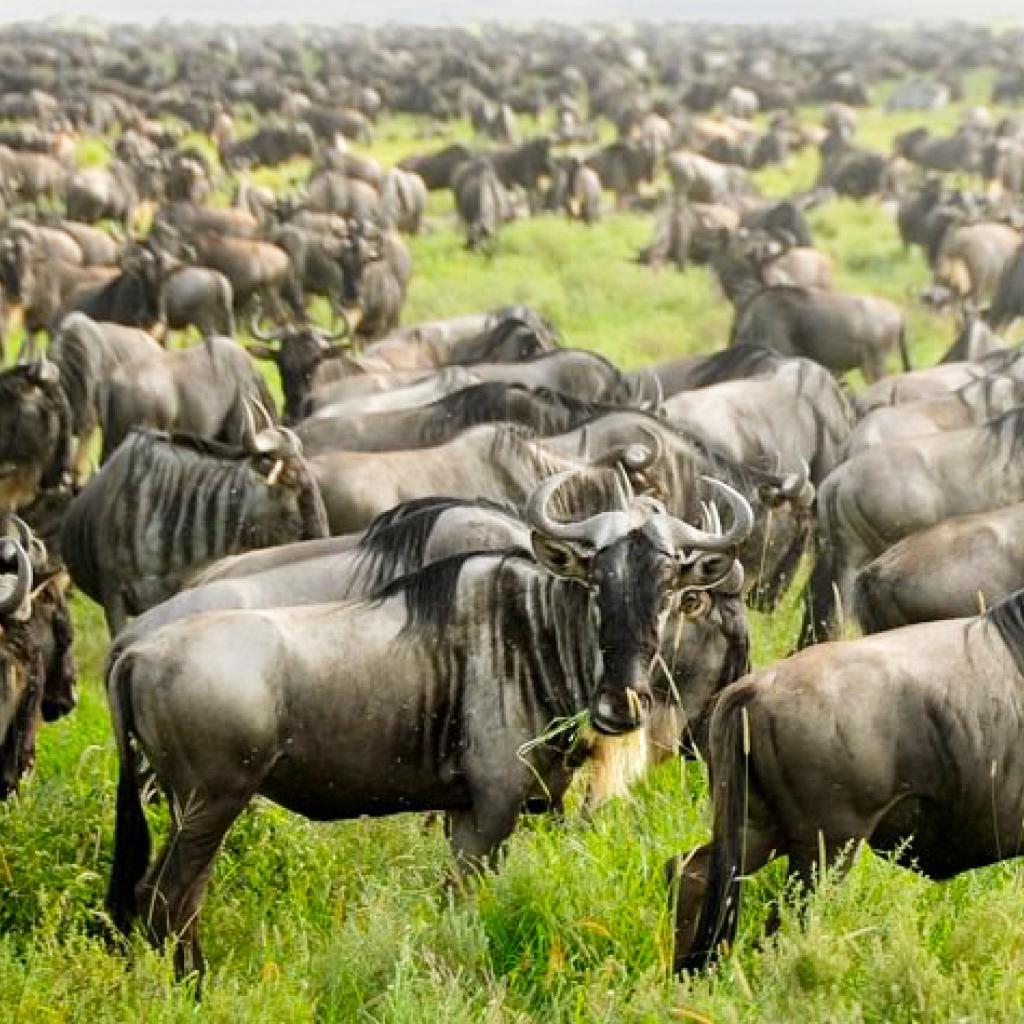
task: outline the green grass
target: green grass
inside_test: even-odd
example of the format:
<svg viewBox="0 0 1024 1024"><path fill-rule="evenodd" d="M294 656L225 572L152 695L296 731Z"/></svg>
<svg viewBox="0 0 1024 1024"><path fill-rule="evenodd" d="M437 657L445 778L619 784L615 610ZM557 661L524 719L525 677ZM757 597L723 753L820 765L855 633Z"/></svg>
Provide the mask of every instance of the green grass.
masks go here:
<svg viewBox="0 0 1024 1024"><path fill-rule="evenodd" d="M713 977L676 981L669 974L670 935L660 868L667 857L705 841L709 824L703 767L666 764L628 802L605 808L588 824L574 805L565 823L531 818L512 838L503 870L457 898L443 888L448 858L440 826L414 817L315 825L262 802L253 806L230 834L203 912L203 929L210 973L201 1008L172 980L169 959L136 942L127 956L111 954L101 941L102 899L110 858L115 762L100 680L106 638L97 609L80 597L75 603L82 681L80 706L68 720L42 730L37 770L18 797L0 808L0 1019L20 1022L309 1021L469 1022L844 1021L1015 1021L1024 1007L1024 900L1020 867L1012 864L972 873L939 887L865 853L843 885L827 883L806 901L805 925L787 902L780 933L757 949L758 928L784 881L776 864L750 887L737 948ZM552 216L508 226L493 260L465 253L446 198L432 199L429 231L411 243L417 268L404 314L407 321L518 302L531 302L558 323L570 343L593 348L628 366L723 346L730 317L712 279L704 269L650 271L632 261L651 231L650 216L611 216L591 229ZM932 361L954 337L953 319L922 311L910 297L928 280L922 257L900 248L890 213L875 204L842 201L813 213L815 234L836 262L840 286L887 295L908 309L914 357L920 366ZM784 655L796 634L798 610L792 598L774 617L752 616L755 662L762 665ZM396 117L381 124L372 151L386 162L441 143L415 138L413 122ZM811 153L758 176L771 195L808 186L817 168ZM923 119L866 112L861 118L866 141L886 148L894 132ZM276 188L301 179L303 164L255 175ZM90 141L79 148L83 161L99 162L107 145ZM957 119L956 109L930 119L946 127Z"/></svg>

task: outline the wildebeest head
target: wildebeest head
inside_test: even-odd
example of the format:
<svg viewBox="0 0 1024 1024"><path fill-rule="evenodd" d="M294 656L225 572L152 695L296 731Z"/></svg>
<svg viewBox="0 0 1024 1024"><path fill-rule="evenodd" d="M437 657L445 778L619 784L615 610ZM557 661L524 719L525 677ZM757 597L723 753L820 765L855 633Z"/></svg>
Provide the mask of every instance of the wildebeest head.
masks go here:
<svg viewBox="0 0 1024 1024"><path fill-rule="evenodd" d="M76 702L76 675L72 649L74 636L72 621L66 598L69 578L63 567L54 565L45 546L20 518L11 516L12 536L7 538L28 555L31 583L21 615L27 615L24 627L31 637L32 645L38 656L42 679L41 707L43 719L48 722L57 720L74 709Z"/></svg>
<svg viewBox="0 0 1024 1024"><path fill-rule="evenodd" d="M322 362L340 357L351 349L351 325L344 316L341 328L332 333L309 324L291 325L271 333L262 332L258 323L258 317L254 317L249 331L260 342L246 346L248 352L257 359L273 361L277 367L285 400L285 414L288 422L295 422L301 418L306 399L312 390L316 371Z"/></svg>
<svg viewBox="0 0 1024 1024"><path fill-rule="evenodd" d="M254 521L269 520L275 537L300 537L307 540L329 535L327 515L320 492L303 454L301 441L291 429L275 426L264 411L268 424L265 429L256 431L255 418L249 409L248 425L243 445L249 456L250 470L265 480L266 489L262 497L273 513L269 517L260 515L257 508L252 509ZM279 542L269 537L261 546Z"/></svg>
<svg viewBox="0 0 1024 1024"><path fill-rule="evenodd" d="M546 479L531 497L527 510L534 553L539 563L555 575L579 582L590 590L590 609L598 637L601 665L590 708L591 725L599 732L611 735L629 731L642 724L645 706L651 701L651 677L666 621L678 601L720 584L736 572L734 551L749 534L753 521L751 509L742 496L717 480L707 482L732 509L732 526L723 534L716 511L709 505L705 515L705 529L699 529L666 513L662 505L649 499L633 497L627 481L621 491L622 509L600 513L581 522L557 522L548 514L548 503L557 489L573 474L569 472Z"/></svg>
<svg viewBox="0 0 1024 1024"><path fill-rule="evenodd" d="M69 408L60 386L58 368L44 358L0 372L0 514L16 510L31 502L39 489L58 485L69 467L71 450L71 421Z"/></svg>
<svg viewBox="0 0 1024 1024"><path fill-rule="evenodd" d="M30 555L18 540L4 536L0 541L0 799L4 799L16 789L20 777L32 763L41 691L41 665L39 652L29 625L31 613L33 575Z"/></svg>

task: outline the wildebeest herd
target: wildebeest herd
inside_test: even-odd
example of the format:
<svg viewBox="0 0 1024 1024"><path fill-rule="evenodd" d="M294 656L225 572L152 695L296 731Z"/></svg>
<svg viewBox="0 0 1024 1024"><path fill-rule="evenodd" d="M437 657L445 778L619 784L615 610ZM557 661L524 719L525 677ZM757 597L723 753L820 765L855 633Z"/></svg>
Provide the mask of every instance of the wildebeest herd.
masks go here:
<svg viewBox="0 0 1024 1024"><path fill-rule="evenodd" d="M173 943L180 973L202 972L198 912L221 840L256 795L317 820L440 811L459 876L493 866L523 810L560 812L574 774L585 767L590 810L667 757L701 757L709 766L715 823L711 843L669 862L677 970L706 968L737 933L742 878L780 855L808 886L821 865L844 868L861 840L939 878L1018 854L1024 818L1019 744L1024 726L1024 394L1024 359L1004 337L1024 308L1024 121L1007 106L1024 98L1024 35L977 28L888 37L854 29L771 35L689 29L593 34L551 27L518 33L397 30L295 38L256 31L156 35L127 27L96 36L21 26L0 32L0 322L8 341L0 386L0 788L8 797L33 761L38 727L75 707L70 588L101 605L111 637L105 680L120 769L107 908L115 929ZM733 321L721 345L631 372L565 338L543 313L521 302L424 323L400 323L414 268L407 238L429 228L430 193L448 189L469 250L494 261L509 220L559 215L593 225L606 205L654 215L639 263L710 266ZM958 323L947 354L936 367L913 368L905 309L880 297L837 290L831 259L814 245L813 212L840 197L889 204L901 242L919 248L935 279L915 301L952 312ZM888 153L858 143L858 113L879 81L902 78L888 109L932 110L958 96L965 72L994 68L992 107L969 108L952 136L904 131ZM798 653L751 673L745 605L771 614L808 562ZM432 145L388 168L360 152L386 115L415 117L425 141L465 117L477 141ZM782 197L762 196L752 173L816 146L820 170L814 188ZM156 791L170 808L169 835L154 859L144 804ZM305 181L270 189L254 176L277 165L309 168ZM97 140L111 148L107 162L84 158Z"/></svg>

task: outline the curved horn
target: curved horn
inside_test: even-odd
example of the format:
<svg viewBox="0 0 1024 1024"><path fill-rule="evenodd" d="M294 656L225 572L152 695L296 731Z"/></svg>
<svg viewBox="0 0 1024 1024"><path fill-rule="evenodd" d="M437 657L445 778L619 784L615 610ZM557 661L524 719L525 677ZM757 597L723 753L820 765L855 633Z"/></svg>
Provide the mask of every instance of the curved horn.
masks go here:
<svg viewBox="0 0 1024 1024"><path fill-rule="evenodd" d="M0 577L0 616L6 616L16 612L21 607L32 587L33 577L31 561L26 551L18 541L8 538L0 542L0 551L5 551L9 557L12 552L17 564L16 574L6 574Z"/></svg>
<svg viewBox="0 0 1024 1024"><path fill-rule="evenodd" d="M34 560L34 564L45 566L48 561L48 554L45 544L19 516L11 514L10 520L17 532L20 545Z"/></svg>
<svg viewBox="0 0 1024 1024"><path fill-rule="evenodd" d="M633 443L627 446L623 455L623 460L628 468L635 471L640 471L658 463L664 455L665 447L663 439L659 434L645 426L640 426L640 432L652 442L651 446Z"/></svg>
<svg viewBox="0 0 1024 1024"><path fill-rule="evenodd" d="M322 332L322 337L325 342L331 343L335 343L351 337L353 332L351 320L347 312L343 307L336 310L332 308L332 312L340 313L342 324L341 329L330 333L326 332Z"/></svg>
<svg viewBox="0 0 1024 1024"><path fill-rule="evenodd" d="M629 509L599 513L579 522L559 522L551 519L547 512L547 504L558 487L580 471L570 470L545 479L532 494L527 506L526 518L531 527L539 533L556 540L584 542L595 548L602 548L627 533L634 527L634 517ZM649 516L653 510L649 505L642 505L642 509Z"/></svg>
<svg viewBox="0 0 1024 1024"><path fill-rule="evenodd" d="M742 494L719 480L705 476L701 478L717 496L725 500L732 510L733 520L731 528L725 533L704 531L673 517L669 517L669 526L674 545L678 548L694 548L706 551L722 551L730 549L743 542L751 533L754 523L753 513L749 504ZM707 515L708 525L715 525Z"/></svg>
<svg viewBox="0 0 1024 1024"><path fill-rule="evenodd" d="M581 528L584 523L564 523L551 519L547 511L547 506L551 498L559 487L579 471L569 470L554 475L542 481L530 497L526 510L526 519L531 527L541 533L555 539L568 540L585 540L585 533Z"/></svg>
<svg viewBox="0 0 1024 1024"><path fill-rule="evenodd" d="M253 312L250 320L249 329L251 335L258 340L265 342L271 343L279 341L284 331L280 329L275 332L267 333L262 332L259 327L259 322L263 311L261 306L257 305Z"/></svg>

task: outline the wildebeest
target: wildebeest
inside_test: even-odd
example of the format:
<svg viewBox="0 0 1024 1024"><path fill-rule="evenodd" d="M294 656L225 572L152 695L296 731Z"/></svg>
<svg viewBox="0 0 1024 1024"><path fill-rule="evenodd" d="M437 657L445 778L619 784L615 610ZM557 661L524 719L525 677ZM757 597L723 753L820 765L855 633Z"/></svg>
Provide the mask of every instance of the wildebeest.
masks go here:
<svg viewBox="0 0 1024 1024"><path fill-rule="evenodd" d="M52 721L68 713L75 705L75 674L72 653L73 629L65 597L66 574L48 565L47 553L20 520L14 520L14 536L7 536L10 525L5 517L3 534L0 538L0 727L0 800L16 791L21 776L33 764L37 731L41 720Z"/></svg>
<svg viewBox="0 0 1024 1024"><path fill-rule="evenodd" d="M135 429L69 506L62 534L62 553L75 584L103 607L112 637L124 626L126 616L138 614L174 593L195 568L241 550L324 536L327 524L322 502L294 436L273 430L247 434L241 447Z"/></svg>
<svg viewBox="0 0 1024 1024"><path fill-rule="evenodd" d="M1024 504L1019 503L999 509L950 518L901 540L864 567L856 577L852 610L865 633L874 633L919 622L966 617L981 611L1024 587Z"/></svg>
<svg viewBox="0 0 1024 1024"><path fill-rule="evenodd" d="M852 430L846 444L845 457L850 458L875 445L886 444L937 433L961 429L982 423L1018 407L1024 400L1024 367L1018 368L1015 374L1012 366L1009 372L993 372L970 382L950 393L888 407L876 408L866 413Z"/></svg>
<svg viewBox="0 0 1024 1024"><path fill-rule="evenodd" d="M401 161L398 165L400 169L417 174L422 180L428 190L435 191L451 187L456 169L462 164L473 157L472 151L463 144L455 143L435 153L409 157Z"/></svg>
<svg viewBox="0 0 1024 1024"><path fill-rule="evenodd" d="M884 376L886 360L892 352L898 350L904 371L911 369L903 314L893 303L873 296L844 294L823 289L774 286L759 291L736 313L731 332L731 344L754 344L769 347L785 354L803 356L818 362L837 373L859 368L870 383Z"/></svg>
<svg viewBox="0 0 1024 1024"><path fill-rule="evenodd" d="M117 366L140 359L162 359L163 351L151 335L142 330L111 323L95 321L83 313L75 312L64 318L54 336L48 354L59 370L59 381L71 412L71 431L75 440L74 471L78 483L85 479L90 444L101 417L103 390Z"/></svg>
<svg viewBox="0 0 1024 1024"><path fill-rule="evenodd" d="M437 809L448 813L450 840L460 867L487 865L512 830L527 796L564 756L566 740L520 752L555 720L588 710L596 731L616 735L641 725L664 611L682 593L715 585L732 570L731 550L749 526L749 511L739 496L716 484L732 505L734 526L724 536L705 533L634 498L626 509L598 514L580 522L555 522L547 511L548 498L563 480L556 476L535 492L528 506L535 560L505 555L470 555L442 561L397 581L374 603L217 614L187 618L126 649L109 671L108 691L121 762L114 857L108 899L111 916L123 932L142 914L153 942L175 936L178 973L203 970L197 923L199 905L216 850L236 817L258 792L306 816L331 819ZM136 772L140 753L146 756L175 811L165 848L152 867ZM237 659L242 632L248 666L243 683L249 713L239 718ZM171 754L168 729L177 737Z"/></svg>
<svg viewBox="0 0 1024 1024"><path fill-rule="evenodd" d="M121 161L116 161L108 168L86 168L75 171L68 180L66 200L67 214L71 219L93 224L104 218L116 219L129 229L133 224L140 198L136 175L130 167Z"/></svg>
<svg viewBox="0 0 1024 1024"><path fill-rule="evenodd" d="M508 217L509 202L503 186L491 161L485 157L478 157L461 164L455 171L452 181L456 210L466 233L466 248L472 250L492 251L496 245L500 226Z"/></svg>
<svg viewBox="0 0 1024 1024"><path fill-rule="evenodd" d="M936 284L947 288L956 300L977 305L989 301L995 293L1002 273L1021 241L1021 235L1008 225L1000 223L980 222L971 224L952 226L945 232L937 254L935 269Z"/></svg>
<svg viewBox="0 0 1024 1024"><path fill-rule="evenodd" d="M466 428L485 423L515 423L544 435L564 432L617 407L585 402L547 389L532 389L516 383L488 382L470 386L427 405L408 409L368 413L358 410L348 416L341 414L311 418L298 425L296 432L310 456L332 451L385 451L424 448L446 443Z"/></svg>
<svg viewBox="0 0 1024 1024"><path fill-rule="evenodd" d="M817 485L840 462L854 416L838 385L824 368L808 359L790 359L758 377L727 381L679 393L663 404L668 421L739 462L792 471L804 462L810 466L810 480Z"/></svg>
<svg viewBox="0 0 1024 1024"><path fill-rule="evenodd" d="M204 339L201 345L181 350L160 351L117 366L111 374L103 395L103 460L110 456L132 428L143 426L239 445L246 431L252 402L260 405L268 412L274 409L273 400L257 366L244 350L229 338L216 336Z"/></svg>
<svg viewBox="0 0 1024 1024"><path fill-rule="evenodd" d="M891 853L931 878L940 879L1020 854L1024 783L1019 753L1024 701L1024 594L1018 592L982 616L923 624L809 650L731 685L719 697L711 722L710 759L714 813L713 841L686 857L674 858L667 866L668 879L681 882L676 909L675 970L704 969L736 935L743 880L776 856L789 856L789 873L811 887L817 869L848 866L858 842Z"/></svg>
<svg viewBox="0 0 1024 1024"><path fill-rule="evenodd" d="M984 319L994 331L1001 331L1008 327L1019 317L1024 314L1024 244L1021 244L1002 270L991 305Z"/></svg>
<svg viewBox="0 0 1024 1024"><path fill-rule="evenodd" d="M44 358L0 372L0 516L29 505L41 490L61 486L71 466L72 446L72 414L60 384L59 371L53 363Z"/></svg>
<svg viewBox="0 0 1024 1024"><path fill-rule="evenodd" d="M1024 479L1020 457L1024 426L1024 411L1018 409L980 425L872 447L839 466L822 484L818 495L818 531L822 544L807 588L808 601L800 641L804 643L829 636L837 626L837 596L843 610L852 610L854 581L858 570L904 537L957 515L991 510L1024 500Z"/></svg>
<svg viewBox="0 0 1024 1024"><path fill-rule="evenodd" d="M384 176L381 192L381 214L387 224L400 231L414 235L419 233L427 201L426 186L418 174L398 168L391 168Z"/></svg>

